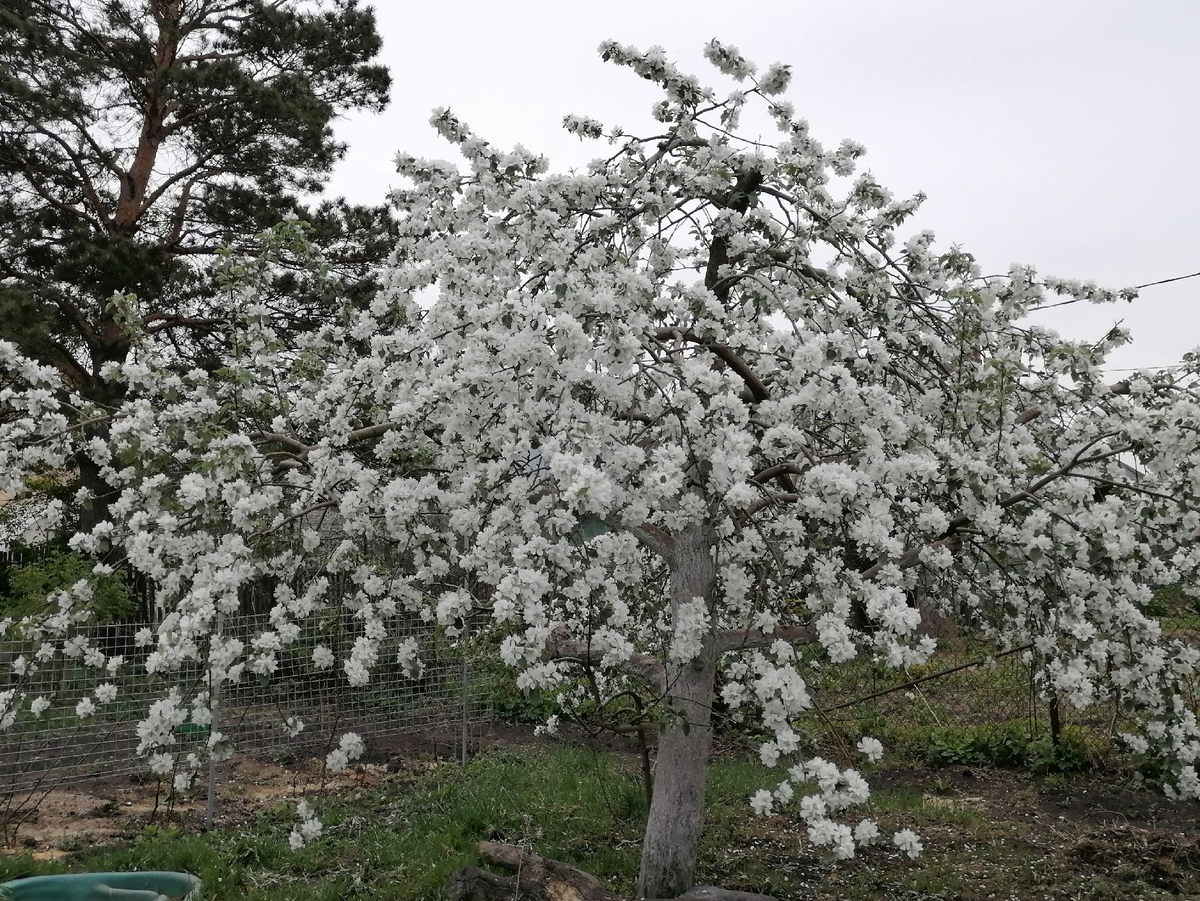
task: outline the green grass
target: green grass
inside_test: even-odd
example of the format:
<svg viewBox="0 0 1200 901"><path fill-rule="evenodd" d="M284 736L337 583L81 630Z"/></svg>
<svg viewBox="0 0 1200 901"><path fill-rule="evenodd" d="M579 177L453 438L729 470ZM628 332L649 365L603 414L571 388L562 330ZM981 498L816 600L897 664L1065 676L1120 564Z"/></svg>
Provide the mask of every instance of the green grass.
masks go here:
<svg viewBox="0 0 1200 901"><path fill-rule="evenodd" d="M296 853L286 845L295 814L285 805L262 811L242 825L209 833L151 826L126 844L74 857L70 868L95 871L145 869L187 870L205 881L207 899L241 898L272 899L436 899L455 871L478 861L474 848L483 838L529 846L546 856L576 863L622 891L632 892L646 810L639 774L633 760L569 747L505 750L472 762L465 772L452 764L440 764L415 781L350 792L315 803L326 826L325 838ZM758 763L719 761L711 767L709 792L711 829L705 843L715 847L726 828L752 819L747 797L770 780ZM37 862L26 856L0 857L0 880L65 871L61 864Z"/></svg>
<svg viewBox="0 0 1200 901"><path fill-rule="evenodd" d="M298 853L286 844L294 814L282 806L260 812L242 826L205 834L151 826L129 844L77 856L72 866L88 870L166 869L193 872L206 882L206 898L311 899L435 899L455 870L478 861L473 849L481 838L530 845L546 856L578 861L600 876L627 885L636 868L644 806L637 773L620 760L566 747L543 751L502 752L471 763L466 772L445 763L414 783L395 783L369 790L356 790L315 803L326 826L326 837ZM0 858L0 879L60 871L64 868L23 857ZM713 786L717 797L741 794L745 776L724 780L718 766Z"/></svg>
<svg viewBox="0 0 1200 901"><path fill-rule="evenodd" d="M594 873L618 893L633 894L645 808L635 759L565 746L514 746L477 759L464 770L451 763L431 764L419 777L396 777L370 789L357 788L314 802L327 829L324 838L296 853L286 843L295 818L291 806L276 805L207 835L193 827L149 826L119 845L80 853L66 862L41 863L26 855L0 858L0 881L30 875L77 870L165 869L192 872L205 881L207 900L248 899L267 901L370 898L379 901L437 901L455 870L478 862L474 846L485 839L521 845ZM1067 826L1058 822L1042 837L1030 836L1031 820L1011 817L1009 789L1019 784L1011 774L993 807L935 786L934 794L910 781L875 791L870 812L885 831L911 826L922 834L927 855L911 862L886 844L866 851L864 860L837 864L805 841L803 824L793 816L755 818L748 806L749 794L782 778L749 760L720 759L710 768L706 830L701 849L697 881L789 898L855 901L879 898L1163 898L1137 853L1097 872L1072 855L1073 838L1048 843ZM1039 803L1035 783L1022 790L1026 806ZM1200 881L1179 878L1183 890L1200 889ZM866 812L850 811L854 821Z"/></svg>

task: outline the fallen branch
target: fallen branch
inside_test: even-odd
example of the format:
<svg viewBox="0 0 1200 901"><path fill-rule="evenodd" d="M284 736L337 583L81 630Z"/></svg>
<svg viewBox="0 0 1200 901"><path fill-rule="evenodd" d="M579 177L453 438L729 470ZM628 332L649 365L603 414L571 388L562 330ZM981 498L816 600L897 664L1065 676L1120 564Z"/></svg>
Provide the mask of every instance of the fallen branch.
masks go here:
<svg viewBox="0 0 1200 901"><path fill-rule="evenodd" d="M620 897L610 891L595 877L571 865L542 857L522 848L483 840L478 846L478 853L486 863L511 872L513 876L501 876L477 867L467 867L457 872L451 881L446 894L449 901L621 901ZM769 896L701 885L673 899L645 899L645 901L777 901Z"/></svg>
<svg viewBox="0 0 1200 901"><path fill-rule="evenodd" d="M518 847L483 841L478 844L479 855L487 863L512 872L514 876L500 876L476 867L466 867L454 875L445 896L452 901L558 901L620 901L598 879L570 865L545 858Z"/></svg>

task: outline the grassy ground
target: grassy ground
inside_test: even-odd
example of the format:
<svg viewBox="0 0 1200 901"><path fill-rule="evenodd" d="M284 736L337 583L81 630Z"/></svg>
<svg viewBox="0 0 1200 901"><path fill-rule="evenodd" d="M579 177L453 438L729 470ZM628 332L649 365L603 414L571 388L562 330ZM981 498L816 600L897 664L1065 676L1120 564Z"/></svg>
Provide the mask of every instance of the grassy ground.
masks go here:
<svg viewBox="0 0 1200 901"><path fill-rule="evenodd" d="M632 892L644 807L636 764L628 755L557 745L511 744L491 750L464 770L446 761L392 760L392 775L370 788L349 788L316 803L327 826L326 837L298 853L288 849L286 838L293 822L291 809L275 804L206 835L192 823L147 826L109 847L83 851L54 862L37 862L28 854L0 858L0 879L67 870L173 869L193 872L205 880L207 899L437 899L454 870L477 861L473 848L483 838L518 844L591 871L619 890ZM1022 899L1123 899L1200 897L1200 810L1099 780L1094 776L1042 780L998 770L884 769L872 775L877 788L873 813L886 828L914 827L922 834L927 854L911 862L889 846L870 849L858 860L836 864L807 846L797 821L789 817L757 818L748 810L748 794L773 780L759 765L732 758L718 760L711 769L708 818L699 881L771 893L782 899Z"/></svg>

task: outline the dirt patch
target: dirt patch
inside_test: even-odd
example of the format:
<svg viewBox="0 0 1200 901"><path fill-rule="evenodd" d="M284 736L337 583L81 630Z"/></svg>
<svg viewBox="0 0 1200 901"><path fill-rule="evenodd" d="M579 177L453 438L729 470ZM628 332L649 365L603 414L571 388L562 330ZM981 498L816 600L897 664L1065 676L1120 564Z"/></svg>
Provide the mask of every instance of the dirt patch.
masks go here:
<svg viewBox="0 0 1200 901"><path fill-rule="evenodd" d="M1132 787L1122 773L1087 772L1048 781L1020 771L969 767L948 767L940 769L900 768L888 769L873 775L870 780L874 788L907 789L930 795L956 798L976 796L991 815L1001 819L1030 820L1046 819L1088 828L1130 825L1178 832L1184 834L1200 833L1200 803L1173 801L1153 788Z"/></svg>
<svg viewBox="0 0 1200 901"><path fill-rule="evenodd" d="M926 848L922 874L894 854L882 854L875 878L882 897L986 899L1008 898L1039 899L1200 897L1200 803L1171 800L1151 788L1132 787L1121 773L1094 772L1046 780L1019 771L957 767L940 769L898 768L875 773L870 780L875 790L905 802L883 818L891 829L911 825L920 833ZM825 874L825 882L813 887L813 898L825 899L830 879L837 884L837 875ZM849 892L828 897L859 898ZM861 875L853 881L862 889Z"/></svg>
<svg viewBox="0 0 1200 901"><path fill-rule="evenodd" d="M1200 834L1200 803L1173 801L1157 791L1149 788L1133 790L1114 782L1107 783L1101 779L1084 781L1080 778L1079 783L1063 787L1043 788L1038 793L1044 810L1074 821L1101 827L1113 825L1130 825L1170 830L1185 834Z"/></svg>
<svg viewBox="0 0 1200 901"><path fill-rule="evenodd" d="M1097 831L1082 836L1071 849L1072 854L1092 869L1120 879L1134 874L1156 886L1177 893L1185 891L1185 881L1200 872L1200 836L1172 835L1138 829L1118 828Z"/></svg>
<svg viewBox="0 0 1200 901"><path fill-rule="evenodd" d="M120 840L151 823L203 825L207 800L203 794L171 799L157 782L138 777L121 777L14 797L7 801L9 853L34 849L34 857L48 858ZM221 766L217 782L216 827L245 820L256 808L292 800L322 789L322 774L319 759L308 759L286 768L263 758L243 756ZM324 790L335 791L352 787L368 788L389 778L388 768L369 761L344 774L329 775L324 778ZM0 803L0 818L7 809Z"/></svg>

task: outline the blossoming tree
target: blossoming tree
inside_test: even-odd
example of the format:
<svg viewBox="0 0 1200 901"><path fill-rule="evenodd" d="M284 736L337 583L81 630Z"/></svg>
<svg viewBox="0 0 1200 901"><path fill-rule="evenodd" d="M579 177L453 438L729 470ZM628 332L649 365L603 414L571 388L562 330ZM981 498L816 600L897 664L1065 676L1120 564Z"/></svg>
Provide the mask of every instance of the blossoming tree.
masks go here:
<svg viewBox="0 0 1200 901"><path fill-rule="evenodd" d="M149 358L112 368L133 397L110 421L111 442L88 450L122 492L110 522L75 540L86 549L120 540L132 564L153 580L166 611L146 667L166 676L200 660L220 683L271 671L305 620L334 605L353 611L361 635L347 660L319 647L313 667L337 665L355 685L387 654L415 673L421 648L396 636L398 619L416 614L457 633L468 616L486 614L522 687L559 687L604 705L632 691L661 732L639 884L644 897L678 896L690 886L703 820L705 776L719 669L722 702L766 727L763 762L791 767L752 800L761 813L797 800L811 840L844 858L879 835L872 821L842 822L868 790L860 773L805 754L793 723L809 706L805 661L843 662L863 654L898 668L927 661L935 646L921 631L921 606L968 618L1003 647L1034 643L1047 685L1081 706L1115 695L1141 726L1127 740L1169 763L1168 790L1196 797L1200 733L1183 691L1200 654L1166 638L1145 609L1156 588L1196 579L1200 427L1193 364L1108 385L1100 368L1108 351L1128 339L1118 328L1095 343L1068 341L1027 321L1047 301L1109 302L1119 296L1087 284L1041 279L1025 267L985 278L966 252L936 250L929 233L900 234L921 198L896 199L868 174L854 176L859 145L823 149L784 99L788 68L757 70L731 47L712 42L706 55L736 86L723 98L672 66L663 52L604 43L602 55L661 87L654 135L633 136L578 116L564 122L580 138L607 140L609 152L581 172L552 175L534 153L494 148L445 110L432 123L464 156L467 168L400 155L402 235L385 287L371 306L284 347L250 289L241 293L234 355L224 371L179 373ZM16 489L25 473L60 464L81 420L111 414L55 393L55 376L0 347L7 386L1 469ZM221 635L216 625L252 579L276 585L271 628L246 644ZM173 693L142 727L145 753L170 756L174 720L206 721L213 695ZM71 636L82 584L39 629L48 652L110 659ZM781 135L771 146L738 133L742 115L771 116ZM355 592L331 597L329 573L348 573ZM893 840L915 856L920 843L906 830Z"/></svg>

